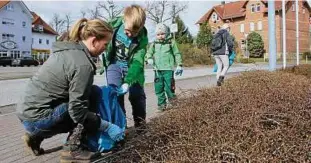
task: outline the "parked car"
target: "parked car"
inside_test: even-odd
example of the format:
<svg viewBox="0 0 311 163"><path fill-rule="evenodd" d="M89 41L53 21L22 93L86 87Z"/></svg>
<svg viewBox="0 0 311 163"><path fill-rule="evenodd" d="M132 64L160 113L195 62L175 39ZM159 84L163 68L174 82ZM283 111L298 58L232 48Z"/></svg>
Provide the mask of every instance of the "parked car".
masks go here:
<svg viewBox="0 0 311 163"><path fill-rule="evenodd" d="M12 66L32 66L30 65L38 66L39 64L39 62L31 57L24 57L22 58L14 59L12 63Z"/></svg>
<svg viewBox="0 0 311 163"><path fill-rule="evenodd" d="M0 65L5 66L3 67L7 66L11 66L12 64L13 59L10 57L0 57Z"/></svg>

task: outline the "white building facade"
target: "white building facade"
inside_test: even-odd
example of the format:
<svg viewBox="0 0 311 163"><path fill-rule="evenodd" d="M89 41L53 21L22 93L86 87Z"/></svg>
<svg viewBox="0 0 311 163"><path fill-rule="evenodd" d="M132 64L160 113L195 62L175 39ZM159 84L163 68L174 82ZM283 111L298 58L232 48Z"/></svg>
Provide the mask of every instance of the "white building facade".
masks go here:
<svg viewBox="0 0 311 163"><path fill-rule="evenodd" d="M6 2L1 2L0 5L0 57L8 57L17 58L31 56L32 31L32 20L33 16L25 4L21 1L10 1Z"/></svg>
<svg viewBox="0 0 311 163"><path fill-rule="evenodd" d="M57 32L52 28L39 16L36 13L32 12L32 14L34 18L32 24L32 54L34 58L40 60L45 61L49 56L52 52L52 45L56 40Z"/></svg>

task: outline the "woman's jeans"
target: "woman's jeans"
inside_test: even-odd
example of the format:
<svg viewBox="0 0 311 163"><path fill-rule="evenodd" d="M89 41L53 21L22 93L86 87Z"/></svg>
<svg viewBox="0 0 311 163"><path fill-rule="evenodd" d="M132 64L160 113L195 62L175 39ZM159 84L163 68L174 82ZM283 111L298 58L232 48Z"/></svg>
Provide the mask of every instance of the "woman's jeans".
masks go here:
<svg viewBox="0 0 311 163"><path fill-rule="evenodd" d="M39 120L35 121L22 121L22 123L27 133L31 136L43 138L49 138L53 136L61 133L65 133L69 132L73 130L77 124L74 123L69 114L68 109L68 103L63 103L54 108L53 112L48 116ZM90 105L89 107L91 112L96 112L97 106L97 105L101 99L99 98L99 94L101 90L102 89L97 86L93 85L92 87L91 96L89 97L90 101ZM93 114L88 114L86 119L84 123L84 125L88 132L89 131L97 131L97 127L99 127L100 120L98 123L96 118L96 114L91 113ZM95 129L90 129L88 130L88 128L93 128Z"/></svg>

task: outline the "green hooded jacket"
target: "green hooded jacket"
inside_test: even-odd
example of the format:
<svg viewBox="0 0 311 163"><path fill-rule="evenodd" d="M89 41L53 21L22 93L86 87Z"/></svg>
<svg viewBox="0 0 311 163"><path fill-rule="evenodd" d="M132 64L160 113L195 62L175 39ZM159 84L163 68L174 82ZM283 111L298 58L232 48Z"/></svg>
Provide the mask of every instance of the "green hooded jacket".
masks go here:
<svg viewBox="0 0 311 163"><path fill-rule="evenodd" d="M177 66L182 66L182 59L180 51L178 50L177 43L174 41L169 37L166 40L162 41L156 41L150 45L150 46L146 55L146 58L149 59L153 59L154 63L154 68L158 70L174 70L174 67Z"/></svg>
<svg viewBox="0 0 311 163"><path fill-rule="evenodd" d="M147 31L145 27L139 32L139 33L137 37L137 42L131 44L130 47L129 54L130 58L128 62L128 66L129 66L128 72L124 79L124 83L131 85L135 83L139 83L142 86L144 86L145 77L144 76L144 62L148 40ZM105 66L109 66L116 58L116 49L114 46L115 38L117 31L117 30L123 23L123 17L118 17L109 22L109 23L113 28L115 32L114 32L112 40L109 44L106 51L103 55L103 65ZM102 68L101 73L102 75L104 68L103 70Z"/></svg>

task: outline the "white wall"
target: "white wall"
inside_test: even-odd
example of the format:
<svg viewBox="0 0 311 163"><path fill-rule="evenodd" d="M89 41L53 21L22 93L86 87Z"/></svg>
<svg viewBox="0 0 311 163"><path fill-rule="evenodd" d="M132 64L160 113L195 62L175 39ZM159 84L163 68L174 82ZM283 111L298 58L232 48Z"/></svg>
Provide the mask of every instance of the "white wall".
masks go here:
<svg viewBox="0 0 311 163"><path fill-rule="evenodd" d="M48 48L51 52L52 45L56 40L56 36L54 35L42 33L33 32L32 35L33 41L32 48L35 49L43 49L47 50ZM39 43L39 39L42 39L42 43L40 45ZM46 40L49 40L49 44L46 43Z"/></svg>
<svg viewBox="0 0 311 163"><path fill-rule="evenodd" d="M13 5L14 9L13 11L7 11L4 6L0 11L0 43L6 40L2 40L2 35L3 33L10 34L15 34L14 39L10 40L16 43L17 43L17 47L18 48L12 50L17 51L20 51L20 54L22 54L22 51L28 51L31 53L32 27L32 19L31 15L29 15L27 10L23 7L22 6L22 2L18 1L12 1L8 3ZM14 25L8 25L2 24L2 19L13 19L14 21ZM22 26L22 22L26 22L26 26L24 27ZM25 43L22 39L23 36L27 37L26 38ZM0 50L6 50L8 49L5 49L0 46ZM22 11L25 10L25 12Z"/></svg>

